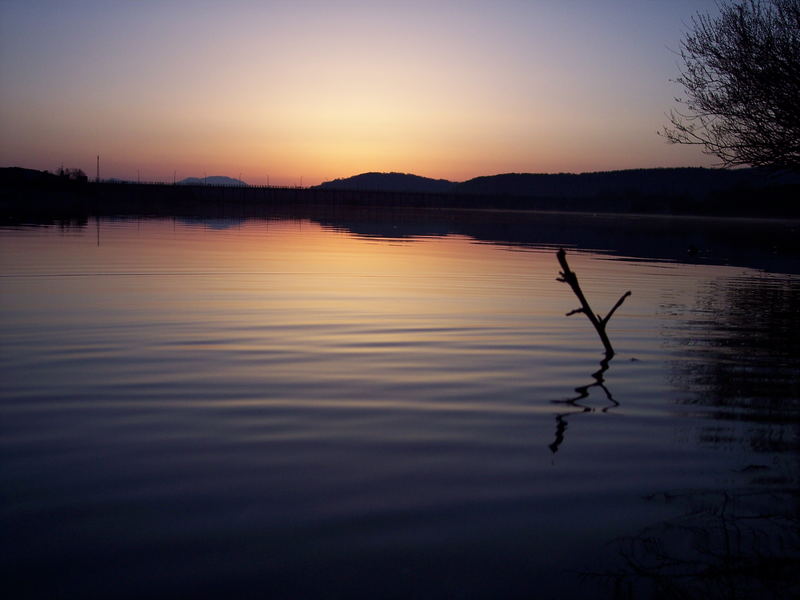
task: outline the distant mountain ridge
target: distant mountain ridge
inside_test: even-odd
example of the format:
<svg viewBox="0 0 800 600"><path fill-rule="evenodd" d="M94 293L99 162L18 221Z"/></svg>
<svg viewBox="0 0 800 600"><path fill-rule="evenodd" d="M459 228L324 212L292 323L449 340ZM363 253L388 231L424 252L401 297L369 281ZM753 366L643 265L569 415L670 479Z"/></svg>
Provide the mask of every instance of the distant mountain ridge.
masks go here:
<svg viewBox="0 0 800 600"><path fill-rule="evenodd" d="M456 183L443 179L434 179L412 174L393 172L387 173L369 172L350 177L324 182L314 188L319 189L340 190L375 191L434 193L447 193L452 191Z"/></svg>
<svg viewBox="0 0 800 600"><path fill-rule="evenodd" d="M367 198L371 192L432 194L442 196L437 203L458 203L492 205L536 202L536 206L543 210L575 210L579 205L585 210L602 207L606 210L683 211L689 210L685 202L718 201L723 197L739 197L743 207L748 196L758 203L762 193L777 193L789 203L800 187L800 173L777 173L755 168L723 169L696 167L674 168L653 168L583 173L510 173L478 177L462 182L428 178L413 174L392 172L388 173L370 172L322 183L310 190L362 192L370 203L378 200ZM15 167L0 168L0 181L4 186L25 184L60 185L66 180L51 173ZM206 177L189 177L175 183L182 186L215 186L248 187L247 183L239 179L217 175Z"/></svg>
<svg viewBox="0 0 800 600"><path fill-rule="evenodd" d="M225 176L209 176L204 178L192 177L185 178L177 182L178 185L206 185L229 186L249 186L246 182L238 179Z"/></svg>
<svg viewBox="0 0 800 600"><path fill-rule="evenodd" d="M630 214L660 214L781 218L800 219L800 173L776 175L757 169L725 170L696 168L674 169L648 169L579 174L508 174L477 178L461 183L433 180L444 192L414 192L409 184L429 184L430 180L407 174L368 174L369 189L356 189L346 180L338 182L342 189L259 188L230 185L231 178L203 178L211 184L222 181L220 186L197 184L199 177L187 181L196 185L138 184L131 182L95 184L86 180L28 169L0 167L0 218L49 218L95 214L139 214L200 215L210 208L214 217L230 198L244 210L261 210L266 206L327 207L373 207L377 209L415 208L541 211ZM387 180L394 184L394 191L379 189Z"/></svg>
<svg viewBox="0 0 800 600"><path fill-rule="evenodd" d="M465 194L495 196L514 196L546 198L588 198L619 195L704 197L710 193L742 187L758 188L779 184L800 184L800 174L775 174L759 169L716 169L697 167L676 168L656 168L580 173L537 174L533 173L511 173L477 177L461 183L427 178L411 174L372 172L322 183L316 188L346 190Z"/></svg>
<svg viewBox="0 0 800 600"><path fill-rule="evenodd" d="M454 193L465 194L500 195L539 197L588 198L615 195L668 196L703 197L714 192L744 187L759 188L777 184L800 183L800 176L788 174L774 174L761 169L714 169L698 167L678 168L651 168L575 174L566 173L552 174L541 174L517 173L480 177L458 184L454 189Z"/></svg>
<svg viewBox="0 0 800 600"><path fill-rule="evenodd" d="M52 181L56 179L55 175L49 172L17 167L4 167L0 169L0 183L28 182L41 181Z"/></svg>

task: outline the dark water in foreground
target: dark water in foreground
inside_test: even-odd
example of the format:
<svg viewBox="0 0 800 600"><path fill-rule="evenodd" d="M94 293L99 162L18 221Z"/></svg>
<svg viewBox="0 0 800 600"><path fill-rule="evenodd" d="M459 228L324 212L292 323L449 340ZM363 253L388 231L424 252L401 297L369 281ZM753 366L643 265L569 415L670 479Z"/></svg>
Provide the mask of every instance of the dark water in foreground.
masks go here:
<svg viewBox="0 0 800 600"><path fill-rule="evenodd" d="M73 227L10 227L0 230L0 383L0 515L3 587L15 598L295 597L336 598L607 598L620 597L787 598L799 592L800 284L795 256L739 251L747 260L726 259L737 247L695 248L680 261L651 251L636 254L629 236L612 245L568 249L569 259L596 311L603 313L629 288L633 293L608 325L617 352L600 387L592 376L603 354L595 333L583 315L563 316L577 304L568 287L556 281L555 245L577 243L552 226L526 240L519 222L506 226L507 238L449 233L448 224L419 229L282 219L248 220L107 219Z"/></svg>

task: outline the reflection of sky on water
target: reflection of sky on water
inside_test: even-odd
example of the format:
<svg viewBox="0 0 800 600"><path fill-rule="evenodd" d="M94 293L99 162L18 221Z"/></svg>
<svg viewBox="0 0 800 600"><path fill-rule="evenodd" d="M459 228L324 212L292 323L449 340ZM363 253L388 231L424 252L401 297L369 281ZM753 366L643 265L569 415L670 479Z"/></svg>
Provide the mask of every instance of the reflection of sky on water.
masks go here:
<svg viewBox="0 0 800 600"><path fill-rule="evenodd" d="M555 220L545 246L514 242L516 223L492 223L494 240L449 232L453 222L429 227L422 237L401 231L386 239L381 223L356 229L303 220L250 220L223 227L170 219L90 221L86 227L5 229L0 234L3 285L0 408L3 437L3 523L15 545L14 582L35 581L34 591L50 592L48 580L85 588L87 597L106 596L120 578L133 581L127 593L258 590L286 597L334 589L352 597L373 594L391 582L401 597L421 588L442 594L467 589L479 596L587 592L568 571L616 569L605 542L678 517L686 507L642 499L679 491L739 495L745 490L778 494L797 482L796 449L797 347L797 298L797 278L733 267L645 260L609 260L617 255L570 251L570 262L594 308L604 313L626 288L634 291L608 327L618 353L604 374L604 387L591 385L603 351L585 318L564 316L576 301L557 277ZM582 394L579 407L557 402ZM560 436L557 454L548 447Z"/></svg>

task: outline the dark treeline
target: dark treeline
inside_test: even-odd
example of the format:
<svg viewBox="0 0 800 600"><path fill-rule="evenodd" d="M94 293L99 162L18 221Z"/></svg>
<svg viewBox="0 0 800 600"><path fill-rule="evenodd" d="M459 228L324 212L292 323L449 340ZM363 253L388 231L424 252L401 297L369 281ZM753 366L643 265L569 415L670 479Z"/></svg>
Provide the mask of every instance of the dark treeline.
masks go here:
<svg viewBox="0 0 800 600"><path fill-rule="evenodd" d="M793 176L772 176L756 170L728 171L704 169L657 169L574 175L507 175L475 179L442 192L341 189L334 187L296 188L116 183L65 178L30 170L0 168L0 214L6 220L51 216L129 214L179 215L204 214L215 210L222 215L242 213L257 215L262 208L314 206L351 207L541 211L637 214L659 214L766 217L800 217L800 180ZM524 189L539 191L525 195L515 192Z"/></svg>
<svg viewBox="0 0 800 600"><path fill-rule="evenodd" d="M716 193L742 189L756 190L787 184L800 184L800 176L787 173L776 173L761 169L654 168L573 174L569 173L548 174L514 173L477 177L461 183L431 179L410 174L394 173L367 173L323 183L317 188L326 189L370 191L409 191L433 193L474 194L490 196L515 196L533 198L606 198L614 196L675 197L702 199Z"/></svg>
<svg viewBox="0 0 800 600"><path fill-rule="evenodd" d="M651 197L679 197L699 200L717 193L739 190L758 190L778 185L800 184L800 177L789 174L779 174L757 169L662 168L658 169L641 169L573 174L508 174L476 178L457 185L454 190L458 193L499 194L539 197L599 198L615 195Z"/></svg>

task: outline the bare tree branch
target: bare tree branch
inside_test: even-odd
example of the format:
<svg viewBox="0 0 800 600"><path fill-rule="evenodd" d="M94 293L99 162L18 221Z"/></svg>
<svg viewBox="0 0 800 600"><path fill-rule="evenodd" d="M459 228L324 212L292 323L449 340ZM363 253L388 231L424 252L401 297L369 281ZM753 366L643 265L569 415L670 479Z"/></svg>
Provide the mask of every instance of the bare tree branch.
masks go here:
<svg viewBox="0 0 800 600"><path fill-rule="evenodd" d="M679 53L683 65L676 82L685 89L686 98L675 100L686 107L684 111L673 110L668 115L669 124L659 134L672 143L703 146L706 153L716 155L724 166L752 165L779 169L800 170L800 31L800 0L720 0L718 16L698 15L693 18Z"/></svg>
<svg viewBox="0 0 800 600"><path fill-rule="evenodd" d="M611 317L617 309L621 306L625 299L631 295L631 291L626 291L620 298L617 302L608 313L604 319L600 319L604 326L609 321Z"/></svg>
<svg viewBox="0 0 800 600"><path fill-rule="evenodd" d="M631 295L630 291L626 292L617 302L605 318L593 312L578 282L577 276L570 268L566 258L566 254L563 248L557 252L557 258L562 269L557 280L568 284L579 301L582 306L565 314L568 316L579 313L584 313L593 325L598 334L605 349L606 355L606 360L610 360L615 353L606 332L606 326L611 317L627 297Z"/></svg>

